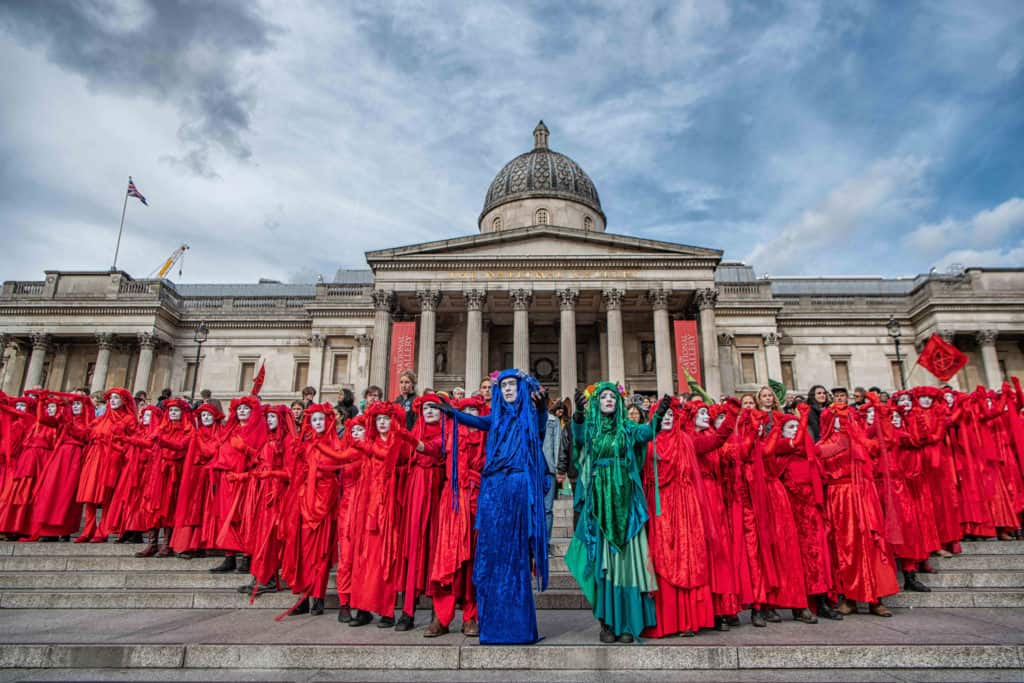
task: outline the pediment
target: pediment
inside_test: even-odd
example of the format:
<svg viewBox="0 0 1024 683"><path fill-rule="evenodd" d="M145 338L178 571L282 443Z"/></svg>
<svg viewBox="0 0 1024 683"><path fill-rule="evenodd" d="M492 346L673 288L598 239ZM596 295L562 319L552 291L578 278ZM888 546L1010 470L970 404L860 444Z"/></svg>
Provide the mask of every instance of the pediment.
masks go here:
<svg viewBox="0 0 1024 683"><path fill-rule="evenodd" d="M443 260L467 260L504 258L563 259L640 259L663 258L719 262L722 256L722 251L692 246L612 234L549 226L533 226L510 230L368 252L366 257L372 268L375 263L429 258Z"/></svg>

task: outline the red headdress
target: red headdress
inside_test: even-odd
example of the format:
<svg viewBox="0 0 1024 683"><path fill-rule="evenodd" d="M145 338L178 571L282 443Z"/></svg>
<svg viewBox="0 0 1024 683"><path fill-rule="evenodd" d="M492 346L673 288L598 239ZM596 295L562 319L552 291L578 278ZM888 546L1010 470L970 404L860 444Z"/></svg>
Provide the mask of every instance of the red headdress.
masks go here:
<svg viewBox="0 0 1024 683"><path fill-rule="evenodd" d="M163 411L159 407L154 404L146 405L140 412L139 419L139 425L144 427L143 420L143 415L150 413L150 422L147 428L147 431L154 432L160 427L163 415Z"/></svg>
<svg viewBox="0 0 1024 683"><path fill-rule="evenodd" d="M334 406L330 403L323 403L319 404L312 404L305 409L301 431L303 437L309 436L312 437L317 435L311 424L311 418L313 414L318 413L324 414L326 420L326 424L324 434L336 434L336 416L334 410Z"/></svg>
<svg viewBox="0 0 1024 683"><path fill-rule="evenodd" d="M368 407L366 414L367 418L368 432L367 436L368 440L374 440L380 438L376 426L376 417L383 415L388 415L391 419L391 430L404 427L406 412L401 405L392 402L378 401Z"/></svg>
<svg viewBox="0 0 1024 683"><path fill-rule="evenodd" d="M487 401L480 395L474 395L465 398L452 401L452 406L459 410L465 410L468 408L475 408L480 414L487 405Z"/></svg>
<svg viewBox="0 0 1024 683"><path fill-rule="evenodd" d="M355 440L351 433L354 426L361 426L365 431L367 428L367 414L361 414L347 420L345 423L345 428L341 443L342 448L347 448L351 447Z"/></svg>
<svg viewBox="0 0 1024 683"><path fill-rule="evenodd" d="M289 438L295 438L298 434L298 430L296 426L289 406L281 404L264 407L264 419L267 415L274 414L277 416L278 424L277 430L270 433L272 438L276 439Z"/></svg>

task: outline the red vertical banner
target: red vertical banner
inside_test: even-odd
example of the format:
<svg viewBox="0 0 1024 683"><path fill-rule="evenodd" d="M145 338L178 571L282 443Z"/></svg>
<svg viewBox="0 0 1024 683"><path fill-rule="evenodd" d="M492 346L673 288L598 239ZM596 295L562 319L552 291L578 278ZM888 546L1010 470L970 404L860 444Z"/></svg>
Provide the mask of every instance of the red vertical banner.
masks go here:
<svg viewBox="0 0 1024 683"><path fill-rule="evenodd" d="M396 322L392 324L388 379L388 392L384 399L391 400L399 394L399 379L401 374L407 370L413 370L415 366L416 334L416 322Z"/></svg>
<svg viewBox="0 0 1024 683"><path fill-rule="evenodd" d="M674 325L674 342L677 378L678 393L689 393L690 389L687 382L686 373L687 371L697 382L703 386L700 362L700 346L696 320L675 320Z"/></svg>

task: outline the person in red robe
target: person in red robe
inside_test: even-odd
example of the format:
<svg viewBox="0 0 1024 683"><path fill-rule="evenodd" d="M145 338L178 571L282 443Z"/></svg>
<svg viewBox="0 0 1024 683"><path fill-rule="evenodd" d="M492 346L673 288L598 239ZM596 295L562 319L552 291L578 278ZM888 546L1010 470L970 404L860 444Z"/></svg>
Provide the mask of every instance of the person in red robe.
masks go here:
<svg viewBox="0 0 1024 683"><path fill-rule="evenodd" d="M403 595L402 614L395 626L395 631L407 631L413 629L416 603L427 587L431 547L436 531L436 511L444 477L445 456L442 450L442 425L440 405L441 399L436 394L430 393L418 397L413 401L412 410L415 416L411 432L415 441L410 441L414 450L408 463L405 482L399 556L400 591Z"/></svg>
<svg viewBox="0 0 1024 683"><path fill-rule="evenodd" d="M947 446L953 454L960 491L960 522L965 538L973 540L983 537L997 535L992 521L982 476L983 468L972 434L977 418L970 408L973 395L955 391L947 385L942 388L943 397L949 414L949 421L945 439Z"/></svg>
<svg viewBox="0 0 1024 683"><path fill-rule="evenodd" d="M943 546L937 553L941 556L948 557L960 552L959 542L962 537L959 493L953 456L945 440L949 417L941 391L936 387L916 387L910 391L916 404L906 417L906 425L913 444L922 451L922 460L925 480L930 488L939 538Z"/></svg>
<svg viewBox="0 0 1024 683"><path fill-rule="evenodd" d="M1021 467L1020 450L1024 450L1024 426L1022 426L1015 396L1008 383L1003 383L1001 391L989 391L988 421L997 452L996 463L1018 522L1015 529L1005 529L999 534L1000 540L1010 540L1011 532L1019 528L1020 513L1024 510L1024 472Z"/></svg>
<svg viewBox="0 0 1024 683"><path fill-rule="evenodd" d="M89 542L102 543L108 539L99 529L97 523L97 514L103 511L110 501L121 471L128 446L123 437L133 435L137 428L137 412L131 392L121 387L116 387L105 392L106 410L92 423L89 444L85 452L76 500L85 505L85 526L75 542L80 543Z"/></svg>
<svg viewBox="0 0 1024 683"><path fill-rule="evenodd" d="M249 470L253 459L266 442L268 432L262 404L257 396L248 395L231 400L228 420L220 439L216 454L205 466L209 471L210 483L203 524L203 536L208 548L215 548L224 552L225 556L221 564L208 570L213 573L223 573L233 571L249 573L248 557L244 555L245 545L243 538L241 520L236 517L235 511L242 503L242 498L245 491L244 478L237 476ZM241 563L236 558L237 554L242 554Z"/></svg>
<svg viewBox="0 0 1024 683"><path fill-rule="evenodd" d="M34 537L48 538L53 537L70 539L70 535L77 531L81 524L82 506L74 500L80 476L84 451L88 441L90 428L94 415L94 407L87 394L65 394L66 403L62 424L53 456L41 474L35 494L36 500L32 517L32 533Z"/></svg>
<svg viewBox="0 0 1024 683"><path fill-rule="evenodd" d="M27 537L22 540L38 540L32 533L32 515L37 483L53 455L62 421L63 401L59 396L44 391L37 393L36 414L35 419L26 431L11 483L10 494L0 516L0 532Z"/></svg>
<svg viewBox="0 0 1024 683"><path fill-rule="evenodd" d="M770 437L765 449L773 461L773 468L779 472L779 478L788 495L796 527L804 575L804 583L809 602L816 604L818 616L841 621L843 616L831 606L830 597L834 595L834 583L829 542L829 529L826 518L822 468L818 458L818 449L808 427L811 410L809 405L800 404L800 416L788 415L782 416L780 429Z"/></svg>
<svg viewBox="0 0 1024 683"><path fill-rule="evenodd" d="M353 554L353 571L349 603L354 612L348 626L359 627L371 622L373 613L380 614L379 628L393 627L397 591L402 577L399 570L400 534L400 516L398 496L400 472L412 458L415 446L409 433L404 430L405 410L395 403L381 401L367 407L368 437L362 447L367 455L354 499L353 518L356 524Z"/></svg>
<svg viewBox="0 0 1024 683"><path fill-rule="evenodd" d="M140 423L136 432L115 438L115 446L123 445L125 449L125 464L122 469L109 504L106 508L100 523L100 534L104 536L117 535L123 539L127 533L144 531L151 535L152 523L144 505L143 496L148 474L156 458L156 441L163 412L155 405L147 405L140 411ZM141 558L150 554L136 554ZM155 540L152 544L155 553Z"/></svg>
<svg viewBox="0 0 1024 683"><path fill-rule="evenodd" d="M708 548L717 541L717 526L711 518L712 510L697 460L698 453L710 453L722 445L731 430L731 425L723 425L720 431L708 431L710 413L704 404L687 405L687 411L676 399L672 399L654 440L648 444L642 477L649 510L653 512L647 523L651 562L656 576L658 589L653 593L657 623L643 630L643 636L660 638L677 634L691 638L702 628L715 626L714 609L710 585L711 565ZM700 422L703 433L698 436L688 425Z"/></svg>
<svg viewBox="0 0 1024 683"><path fill-rule="evenodd" d="M461 423L456 430L452 427L446 435L445 454L449 485L443 485L437 509L437 536L431 559L427 594L432 597L435 617L425 631L424 637L431 638L447 634L457 606L462 608L462 633L469 637L479 637L479 629L476 596L472 578L477 535L475 521L480 480L486 457L486 433ZM487 404L480 395L451 402L455 408L474 416L480 415Z"/></svg>
<svg viewBox="0 0 1024 683"><path fill-rule="evenodd" d="M832 525L836 591L844 596L837 610L844 615L855 614L858 602L868 603L871 614L888 618L893 615L881 602L882 597L899 592L893 559L886 539L883 515L875 484L867 436L862 431L852 408L847 403L847 392L843 387L832 390L834 403L821 414L820 454L826 477L827 509Z"/></svg>
<svg viewBox="0 0 1024 683"><path fill-rule="evenodd" d="M207 502L211 497L211 471L206 466L218 451L221 440L223 414L217 407L211 404L202 404L195 409L196 426L186 454L175 506L174 527L170 549L184 559L190 559L205 551L207 546L203 537L203 529Z"/></svg>
<svg viewBox="0 0 1024 683"><path fill-rule="evenodd" d="M332 564L336 555L336 509L340 487L338 473L341 465L335 457L340 450L340 441L336 432L333 406L329 403L309 405L306 409L291 484L297 494L291 499L297 508L298 515L289 515L290 524L284 529L285 539L282 561L281 574L294 594L301 598L290 610L279 616L279 621L313 598L309 614L318 615L323 613L326 590Z"/></svg>
<svg viewBox="0 0 1024 683"><path fill-rule="evenodd" d="M173 554L170 547L177 495L183 466L195 429L189 404L184 399L168 398L163 403L163 415L157 430L152 461L147 469L142 498L143 509L152 527L146 548L136 554L140 557L169 557ZM163 531L163 542L159 544L161 527Z"/></svg>
<svg viewBox="0 0 1024 683"><path fill-rule="evenodd" d="M366 441L366 415L358 415L345 422L345 434L337 458L342 466L339 472L341 489L337 509L337 549L336 588L339 599L338 622L347 624L351 619L351 609L349 605L353 567L354 529L356 523L353 517L354 503L358 485L366 458L365 452L355 445Z"/></svg>
<svg viewBox="0 0 1024 683"><path fill-rule="evenodd" d="M12 500L15 484L15 475L26 435L34 423L36 415L36 399L28 395L15 398L4 396L0 404L0 429L2 429L2 451L0 461L0 510L0 517L6 517ZM16 539L19 535L7 532L6 537L11 540Z"/></svg>

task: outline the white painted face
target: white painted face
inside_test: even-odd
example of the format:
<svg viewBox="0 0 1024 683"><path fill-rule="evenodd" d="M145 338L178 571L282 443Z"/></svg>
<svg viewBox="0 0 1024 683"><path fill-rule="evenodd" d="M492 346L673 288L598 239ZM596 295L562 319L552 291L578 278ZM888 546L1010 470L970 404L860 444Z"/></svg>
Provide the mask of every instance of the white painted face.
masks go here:
<svg viewBox="0 0 1024 683"><path fill-rule="evenodd" d="M467 406L463 412L472 415L477 416L479 415L479 411L476 406Z"/></svg>
<svg viewBox="0 0 1024 683"><path fill-rule="evenodd" d="M919 397L918 398L918 403L920 407L926 409L931 407L933 403L933 399L929 396L924 395Z"/></svg>
<svg viewBox="0 0 1024 683"><path fill-rule="evenodd" d="M604 389L599 396L599 402L600 410L603 415L610 415L615 412L616 404L616 400L615 393L609 389Z"/></svg>
<svg viewBox="0 0 1024 683"><path fill-rule="evenodd" d="M147 426L150 425L152 418L152 411L143 411L142 418L142 424Z"/></svg>
<svg viewBox="0 0 1024 683"><path fill-rule="evenodd" d="M911 397L907 394L903 394L897 399L897 404L904 410L908 410L912 408L913 403Z"/></svg>
<svg viewBox="0 0 1024 683"><path fill-rule="evenodd" d="M72 414L76 416L81 415L83 411L84 405L82 401L73 401L71 404L71 408Z"/></svg>
<svg viewBox="0 0 1024 683"><path fill-rule="evenodd" d="M268 427L271 431L276 431L278 427L279 423L279 418L277 413L273 412L268 412L266 416L267 423Z"/></svg>
<svg viewBox="0 0 1024 683"><path fill-rule="evenodd" d="M868 407L866 415L866 421L868 425L873 425L875 416L874 407Z"/></svg>
<svg viewBox="0 0 1024 683"><path fill-rule="evenodd" d="M246 423L251 415L252 409L247 404L242 404L236 407L236 416L239 422Z"/></svg>
<svg viewBox="0 0 1024 683"><path fill-rule="evenodd" d="M502 398L508 403L514 403L518 397L518 379L510 377L502 380L500 384L500 389L502 394Z"/></svg>
<svg viewBox="0 0 1024 683"><path fill-rule="evenodd" d="M944 398L946 402L947 406L951 407L954 405L955 395L951 392L944 393Z"/></svg>
<svg viewBox="0 0 1024 683"><path fill-rule="evenodd" d="M20 402L16 402L15 407L19 412L26 412L27 410L27 403L22 401L18 401Z"/></svg>
<svg viewBox="0 0 1024 683"><path fill-rule="evenodd" d="M422 411L423 420L427 424L435 424L439 422L441 418L441 412L438 406L432 403L428 403L423 406Z"/></svg>
<svg viewBox="0 0 1024 683"><path fill-rule="evenodd" d="M168 416L169 420L173 422L177 422L181 420L182 414L182 408L175 406L173 406L168 409Z"/></svg>
<svg viewBox="0 0 1024 683"><path fill-rule="evenodd" d="M721 413L717 415L714 421L714 425L716 429L720 427L724 422L726 418L726 413Z"/></svg>
<svg viewBox="0 0 1024 683"><path fill-rule="evenodd" d="M200 413L200 419L202 426L209 427L213 426L215 421L214 416L212 413L204 411Z"/></svg>
<svg viewBox="0 0 1024 683"><path fill-rule="evenodd" d="M52 403L48 403L46 408L46 412L48 416L53 417L57 414L57 408L58 408L57 404Z"/></svg>
<svg viewBox="0 0 1024 683"><path fill-rule="evenodd" d="M378 415L375 420L375 424L377 431L381 436L386 437L390 431L391 427L391 417L388 415Z"/></svg>
<svg viewBox="0 0 1024 683"><path fill-rule="evenodd" d="M326 415L322 412L318 411L311 414L310 419L310 423L312 427L317 434L323 433L326 428Z"/></svg>
<svg viewBox="0 0 1024 683"><path fill-rule="evenodd" d="M902 418L901 414L897 412L892 412L892 424L898 428L902 426Z"/></svg>
<svg viewBox="0 0 1024 683"><path fill-rule="evenodd" d="M987 407L991 409L993 404L992 399L990 398L986 398L986 401Z"/></svg>
<svg viewBox="0 0 1024 683"><path fill-rule="evenodd" d="M710 415L709 410L705 407L698 408L695 418L695 426L699 429L703 430L710 426Z"/></svg>
<svg viewBox="0 0 1024 683"><path fill-rule="evenodd" d="M114 393L109 396L108 403L111 409L116 410L120 409L123 404L123 400L120 394Z"/></svg>
<svg viewBox="0 0 1024 683"><path fill-rule="evenodd" d="M839 431L841 431L841 421L839 417L835 417L837 418L834 418L834 430L838 432Z"/></svg>
<svg viewBox="0 0 1024 683"><path fill-rule="evenodd" d="M674 424L674 416L673 411L669 410L664 416L661 423L661 431L670 431Z"/></svg>
<svg viewBox="0 0 1024 683"><path fill-rule="evenodd" d="M365 427L358 424L354 424L351 428L350 432L353 438L357 441L363 441L365 438Z"/></svg>
<svg viewBox="0 0 1024 683"><path fill-rule="evenodd" d="M796 436L799 426L799 422L795 420L788 420L783 425L781 433L784 439L792 439Z"/></svg>

